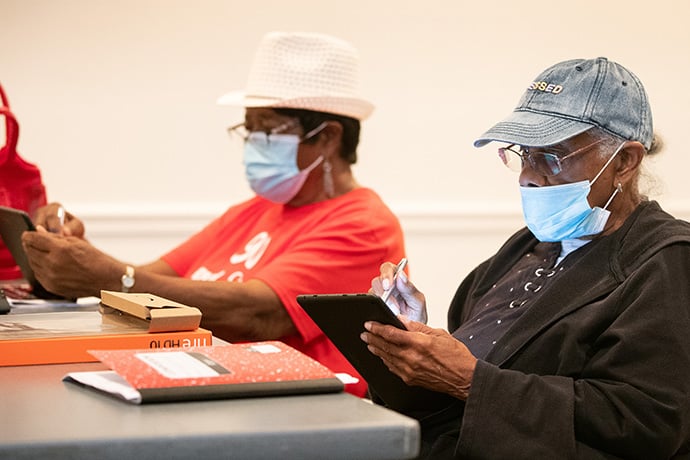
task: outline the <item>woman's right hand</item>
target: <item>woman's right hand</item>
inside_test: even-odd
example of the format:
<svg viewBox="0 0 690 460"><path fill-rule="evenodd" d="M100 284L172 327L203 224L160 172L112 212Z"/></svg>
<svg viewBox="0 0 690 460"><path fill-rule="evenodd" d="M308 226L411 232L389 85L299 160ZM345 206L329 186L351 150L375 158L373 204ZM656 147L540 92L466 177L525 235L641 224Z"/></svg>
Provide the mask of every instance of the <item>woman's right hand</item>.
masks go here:
<svg viewBox="0 0 690 460"><path fill-rule="evenodd" d="M395 285L391 294L386 302L389 307L395 312L398 312L415 321L427 323L427 313L425 296L409 280L405 272L401 270L396 279L395 276L396 265L390 262L387 262L381 265L381 272L379 276L372 279L370 293L380 296L389 288L395 279Z"/></svg>
<svg viewBox="0 0 690 460"><path fill-rule="evenodd" d="M50 232L65 236L72 236L84 238L85 230L83 222L78 218L72 214L66 211L64 207L59 203L53 202L37 209L33 217L33 221L36 226L40 226Z"/></svg>

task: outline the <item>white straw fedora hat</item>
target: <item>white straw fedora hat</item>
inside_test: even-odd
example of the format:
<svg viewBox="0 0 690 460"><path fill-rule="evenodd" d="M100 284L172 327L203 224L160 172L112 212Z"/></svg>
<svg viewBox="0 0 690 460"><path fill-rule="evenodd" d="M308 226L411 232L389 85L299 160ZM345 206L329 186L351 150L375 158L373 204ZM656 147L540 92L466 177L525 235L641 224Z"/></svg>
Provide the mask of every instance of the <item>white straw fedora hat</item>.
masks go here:
<svg viewBox="0 0 690 460"><path fill-rule="evenodd" d="M367 118L373 110L374 105L358 96L359 76L359 56L357 50L350 44L337 38L322 34L298 32L294 33L272 32L264 36L255 55L245 90L227 93L218 99L218 104L245 107L266 107L302 109L336 114L350 117L360 120Z"/></svg>

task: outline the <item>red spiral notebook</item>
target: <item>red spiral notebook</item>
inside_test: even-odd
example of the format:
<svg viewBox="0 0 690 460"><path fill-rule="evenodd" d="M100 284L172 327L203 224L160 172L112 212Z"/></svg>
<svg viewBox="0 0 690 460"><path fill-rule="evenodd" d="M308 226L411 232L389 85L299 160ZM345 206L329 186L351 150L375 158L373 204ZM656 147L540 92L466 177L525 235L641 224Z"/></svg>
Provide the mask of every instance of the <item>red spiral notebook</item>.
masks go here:
<svg viewBox="0 0 690 460"><path fill-rule="evenodd" d="M231 344L223 346L193 347L183 349L99 350L89 352L112 370L107 371L72 372L66 375L63 380L83 385L109 394L134 404L215 399L318 393L330 393L343 391L344 385L331 370L311 358L281 342L275 341Z"/></svg>

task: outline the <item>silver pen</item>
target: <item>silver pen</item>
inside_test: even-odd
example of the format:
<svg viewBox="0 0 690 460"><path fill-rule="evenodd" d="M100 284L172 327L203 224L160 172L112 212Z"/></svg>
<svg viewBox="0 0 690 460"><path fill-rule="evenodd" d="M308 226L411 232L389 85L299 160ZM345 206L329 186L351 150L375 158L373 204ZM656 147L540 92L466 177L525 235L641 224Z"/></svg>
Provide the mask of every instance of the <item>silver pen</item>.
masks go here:
<svg viewBox="0 0 690 460"><path fill-rule="evenodd" d="M391 287L387 291L386 289L381 297L384 302L386 302L396 287L396 283L400 272L404 269L407 263L407 259L403 257L397 265L395 270Z"/></svg>
<svg viewBox="0 0 690 460"><path fill-rule="evenodd" d="M59 206L57 210L57 217L59 221L59 223L61 227L64 226L65 220L65 210L63 206Z"/></svg>

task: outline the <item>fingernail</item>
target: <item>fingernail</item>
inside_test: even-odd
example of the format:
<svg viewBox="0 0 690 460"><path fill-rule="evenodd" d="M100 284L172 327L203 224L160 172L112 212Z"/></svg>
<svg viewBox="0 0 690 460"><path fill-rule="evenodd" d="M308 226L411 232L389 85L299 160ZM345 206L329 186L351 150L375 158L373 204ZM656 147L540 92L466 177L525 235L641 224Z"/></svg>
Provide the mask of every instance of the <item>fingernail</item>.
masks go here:
<svg viewBox="0 0 690 460"><path fill-rule="evenodd" d="M360 338L363 342L368 343L367 340L367 334L365 333L361 333L360 336Z"/></svg>

